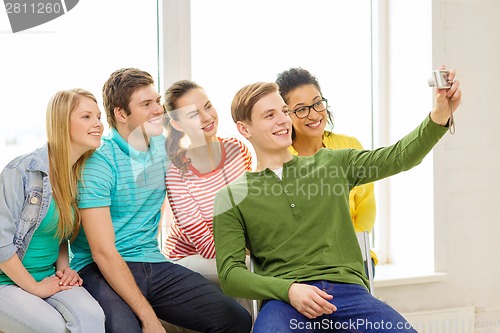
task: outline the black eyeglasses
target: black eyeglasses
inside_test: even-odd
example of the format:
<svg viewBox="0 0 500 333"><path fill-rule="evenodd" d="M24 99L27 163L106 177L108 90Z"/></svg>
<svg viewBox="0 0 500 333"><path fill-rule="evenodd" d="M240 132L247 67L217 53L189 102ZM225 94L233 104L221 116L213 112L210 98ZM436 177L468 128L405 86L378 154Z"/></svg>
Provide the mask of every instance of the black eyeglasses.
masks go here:
<svg viewBox="0 0 500 333"><path fill-rule="evenodd" d="M317 112L322 112L328 109L328 103L327 99L324 98L320 100L311 105L307 106L302 106L292 111L294 113L295 113L296 117L300 119L307 118L310 113L311 108L315 110Z"/></svg>

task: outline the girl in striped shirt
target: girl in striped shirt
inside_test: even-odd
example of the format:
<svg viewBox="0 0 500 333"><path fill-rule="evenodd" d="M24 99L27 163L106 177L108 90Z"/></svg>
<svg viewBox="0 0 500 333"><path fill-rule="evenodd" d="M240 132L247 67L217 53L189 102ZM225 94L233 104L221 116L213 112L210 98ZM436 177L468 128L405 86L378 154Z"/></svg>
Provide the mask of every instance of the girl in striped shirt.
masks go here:
<svg viewBox="0 0 500 333"><path fill-rule="evenodd" d="M217 191L241 175L252 166L251 154L245 145L236 138L217 138L218 115L216 111L203 88L194 82L187 80L180 80L171 85L165 93L165 106L169 120L167 124L167 151L172 162L166 174L167 197L173 214L173 220L166 239L163 250L167 257L188 268L199 273L211 281L218 284L213 233L212 228L214 196ZM186 136L190 143L184 148L181 144Z"/></svg>

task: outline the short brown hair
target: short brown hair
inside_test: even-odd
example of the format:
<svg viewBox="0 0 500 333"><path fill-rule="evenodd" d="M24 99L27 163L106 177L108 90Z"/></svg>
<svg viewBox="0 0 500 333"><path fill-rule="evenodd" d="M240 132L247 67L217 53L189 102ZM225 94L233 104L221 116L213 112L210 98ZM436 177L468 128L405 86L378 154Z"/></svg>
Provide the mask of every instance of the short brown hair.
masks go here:
<svg viewBox="0 0 500 333"><path fill-rule="evenodd" d="M108 124L115 129L116 125L114 110L116 107L121 108L125 111L127 115L130 115L129 103L132 94L142 87L155 84L151 75L147 72L134 68L122 68L112 73L109 78L105 83L102 90L103 98L103 105L106 113Z"/></svg>
<svg viewBox="0 0 500 333"><path fill-rule="evenodd" d="M272 82L258 82L246 86L242 88L236 93L231 105L231 114L234 122L241 121L246 121L251 122L252 110L256 103L261 99L271 93L279 91L277 83Z"/></svg>

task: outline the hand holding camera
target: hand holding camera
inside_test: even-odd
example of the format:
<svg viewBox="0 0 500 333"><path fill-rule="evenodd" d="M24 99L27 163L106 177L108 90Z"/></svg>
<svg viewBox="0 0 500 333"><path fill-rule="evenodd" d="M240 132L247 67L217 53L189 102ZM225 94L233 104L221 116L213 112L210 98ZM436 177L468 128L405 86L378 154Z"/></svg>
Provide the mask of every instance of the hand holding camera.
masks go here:
<svg viewBox="0 0 500 333"><path fill-rule="evenodd" d="M461 89L459 89L460 83L459 81L455 79L455 70L446 70L445 66L441 66L441 69L432 71L432 78L428 81L430 87L435 87L435 99L434 108L430 115L432 120L436 123L444 126L448 124L450 128L450 132L454 134L454 125L453 114L459 106L461 99Z"/></svg>
<svg viewBox="0 0 500 333"><path fill-rule="evenodd" d="M449 81L449 76L450 72L447 70L433 70L432 73L432 78L428 80L428 83L430 87L435 87L438 89L450 89L452 85L452 81Z"/></svg>

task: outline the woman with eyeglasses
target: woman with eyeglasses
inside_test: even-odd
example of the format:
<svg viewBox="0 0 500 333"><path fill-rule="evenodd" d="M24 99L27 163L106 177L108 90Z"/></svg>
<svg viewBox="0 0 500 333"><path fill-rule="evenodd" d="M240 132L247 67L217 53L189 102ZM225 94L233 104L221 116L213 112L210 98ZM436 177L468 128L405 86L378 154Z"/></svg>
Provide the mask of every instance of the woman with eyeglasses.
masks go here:
<svg viewBox="0 0 500 333"><path fill-rule="evenodd" d="M167 150L172 163L167 172L166 179L168 200L174 217L165 242L164 253L167 257L186 267L199 273L215 284L219 284L215 260L215 251L212 225L214 197L217 191L252 168L251 154L245 144L236 138L221 138L217 136L218 122L218 113L203 88L195 82L188 80L174 82L165 92L165 107L169 120L167 124ZM182 146L187 137L189 144Z"/></svg>
<svg viewBox="0 0 500 333"><path fill-rule="evenodd" d="M324 130L327 124L333 125L333 118L331 112L328 108L328 100L323 97L318 80L307 70L300 68L292 68L278 74L276 80L282 97L287 104L289 108L293 126L292 131L292 145L288 149L294 154L300 156L308 156L313 155L322 148L339 149L351 148L362 150L362 144L354 137L335 133ZM352 188L349 196L350 212L354 227L356 232L369 231L373 228L375 222L376 210L373 182ZM374 265L378 262L376 255L372 250L371 255Z"/></svg>

